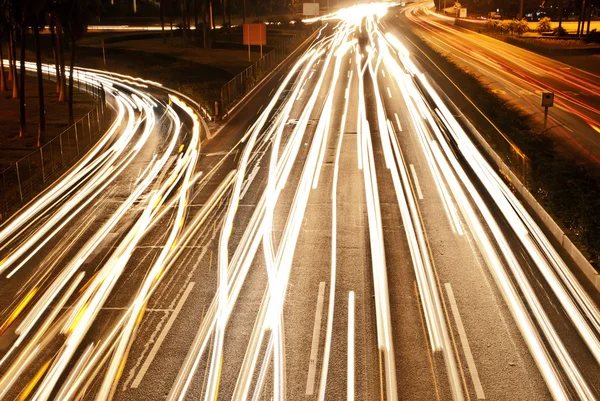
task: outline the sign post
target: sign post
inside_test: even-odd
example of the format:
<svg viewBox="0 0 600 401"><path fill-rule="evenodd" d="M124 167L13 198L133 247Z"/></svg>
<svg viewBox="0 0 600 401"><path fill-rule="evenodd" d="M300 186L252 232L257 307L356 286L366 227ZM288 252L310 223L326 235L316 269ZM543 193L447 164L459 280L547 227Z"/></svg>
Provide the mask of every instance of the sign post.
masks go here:
<svg viewBox="0 0 600 401"><path fill-rule="evenodd" d="M543 92L542 95L541 106L545 108L544 113L544 131L546 131L547 127L548 113L548 109L549 107L553 107L554 99L554 93L552 92Z"/></svg>
<svg viewBox="0 0 600 401"><path fill-rule="evenodd" d="M250 45L260 45L260 55L262 58L262 46L267 44L266 41L266 25L262 23L248 24L243 24L243 44L248 44L248 53L249 61L251 61L250 49Z"/></svg>
<svg viewBox="0 0 600 401"><path fill-rule="evenodd" d="M245 33L244 37L248 37L250 36L249 31L250 29L249 24L244 24L244 33ZM248 61L251 62L251 55L250 46L250 42L249 40L247 41L248 45Z"/></svg>
<svg viewBox="0 0 600 401"><path fill-rule="evenodd" d="M260 50L260 58L264 57L263 56L263 52L262 35L262 29L259 29L259 34Z"/></svg>

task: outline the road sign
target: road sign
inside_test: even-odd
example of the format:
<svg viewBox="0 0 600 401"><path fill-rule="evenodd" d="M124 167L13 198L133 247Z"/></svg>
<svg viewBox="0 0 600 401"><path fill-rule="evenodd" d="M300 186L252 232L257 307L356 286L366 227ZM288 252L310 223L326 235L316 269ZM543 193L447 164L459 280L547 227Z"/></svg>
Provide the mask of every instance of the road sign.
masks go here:
<svg viewBox="0 0 600 401"><path fill-rule="evenodd" d="M466 18L467 16L467 9L465 8L460 8L459 17L462 18Z"/></svg>
<svg viewBox="0 0 600 401"><path fill-rule="evenodd" d="M553 107L554 99L554 93L550 92L544 92L542 93L541 106L545 108L544 113L544 131L547 131L548 109L549 107Z"/></svg>
<svg viewBox="0 0 600 401"><path fill-rule="evenodd" d="M319 3L303 3L303 15L308 16L318 16L320 12L319 9Z"/></svg>
<svg viewBox="0 0 600 401"><path fill-rule="evenodd" d="M251 24L247 23L248 24L243 24L243 45L267 45L266 32L266 25L262 23L255 23Z"/></svg>
<svg viewBox="0 0 600 401"><path fill-rule="evenodd" d="M554 93L550 92L543 92L542 95L541 106L546 107L553 107L554 99Z"/></svg>
<svg viewBox="0 0 600 401"><path fill-rule="evenodd" d="M247 23L243 25L243 44L248 46L248 57L249 63L251 60L250 45L260 45L260 56L262 59L262 46L267 44L266 35L266 25L262 23L257 23L251 24Z"/></svg>

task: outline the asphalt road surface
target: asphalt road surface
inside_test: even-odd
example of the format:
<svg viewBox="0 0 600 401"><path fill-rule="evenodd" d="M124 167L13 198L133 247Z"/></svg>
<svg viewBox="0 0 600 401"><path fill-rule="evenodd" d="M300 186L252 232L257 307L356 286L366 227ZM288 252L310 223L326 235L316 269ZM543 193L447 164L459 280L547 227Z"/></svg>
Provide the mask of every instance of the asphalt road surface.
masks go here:
<svg viewBox="0 0 600 401"><path fill-rule="evenodd" d="M429 83L404 46L402 35L390 33L381 21L389 6L372 4L342 10L325 19L315 38L268 77L219 130L210 132L196 103L155 83L81 69L82 76L107 88L109 104L115 109L116 122L106 136L82 161L0 228L0 399L229 400L503 400L594 399L600 395L600 314L597 295L582 282L525 209L469 139L471 135L454 119L452 104Z"/></svg>

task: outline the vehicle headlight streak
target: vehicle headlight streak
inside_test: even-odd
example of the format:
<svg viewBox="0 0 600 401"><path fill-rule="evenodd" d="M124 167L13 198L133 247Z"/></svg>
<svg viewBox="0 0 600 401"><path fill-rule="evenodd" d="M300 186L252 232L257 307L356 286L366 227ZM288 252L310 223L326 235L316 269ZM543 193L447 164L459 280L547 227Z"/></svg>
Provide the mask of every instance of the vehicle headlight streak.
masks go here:
<svg viewBox="0 0 600 401"><path fill-rule="evenodd" d="M427 122L429 129L416 130L426 155L432 156L446 179L463 214L506 300L544 378L553 396L557 399L567 398L567 393L560 381L557 370L505 270L501 261L479 221L459 183L464 185L489 227L525 299L551 348L580 399L594 399L594 396L546 315L498 225L460 165L440 128L452 135L461 153L496 203L508 222L555 293L576 328L596 358L598 354L598 312L587 295L574 279L547 240L520 203L482 157L444 104L412 62L404 62L409 57L400 42L388 33L385 38L399 51L404 66L413 74L415 81L403 79L404 74L398 72L398 66L394 75L397 83L404 95L408 109L413 110L413 123L418 126ZM435 120L416 83L433 100L441 125ZM554 272L554 268L564 280L560 282ZM388 58L388 63L394 68L394 60ZM414 118L416 112L423 118ZM534 238L540 241L536 244L532 243ZM433 139L426 132L433 132ZM555 265L551 269L548 260ZM582 309L589 322L581 314ZM528 230L532 230L534 235L529 235Z"/></svg>
<svg viewBox="0 0 600 401"><path fill-rule="evenodd" d="M200 118L190 107L176 97L170 97L174 104L190 116L193 122L191 136L180 149L175 165L169 162L181 140L179 134L181 126L177 113L169 106L164 109L173 124L168 143L159 160L155 155L139 174L129 195L119 207L87 241L74 258L47 284L46 273L36 282L29 283L32 289L16 308L3 327L8 327L27 306L27 313L16 329L16 340L0 361L0 365L5 364L19 351L0 379L0 398L6 395L22 372L27 368L37 354L61 331L64 336L64 346L53 359L49 360L39 377L41 381L32 397L36 399L47 399L54 390L58 379L62 375L127 263L136 245L170 206L177 200L177 208L171 231L163 250L154 264L134 301L115 328L122 327L118 337L111 336L99 347L89 344L75 367L71 369L67 383L80 385L86 381L80 374L98 374L97 367L87 366L90 361L105 362L109 348L115 352L104 382L108 385L97 395L101 399L111 398L110 390L118 381L118 371L125 363L127 347L150 295L167 268L173 254L180 254L175 246L182 230L189 189L199 176L195 171L200 144ZM121 77L118 82L98 73L77 69L79 81L88 80L97 86L103 85L117 110L116 120L104 136L73 168L19 214L2 227L1 236L19 243L0 265L1 272L12 266L9 279L37 252L70 221L114 182L133 161L155 131L155 108L159 103L144 92L131 87L147 88L146 84L129 77ZM111 257L81 290L73 307L66 312L62 308L83 280L84 272L78 270L136 201L142 199L146 191L150 195L143 200L144 210ZM54 208L58 210L40 225L36 214ZM166 169L170 171L165 179L158 179L159 187L152 189L153 184ZM35 226L33 233L23 241L18 236ZM215 199L202 210L209 210L218 204ZM69 399L76 394L74 388L63 399ZM164 203L171 192L176 192L176 197ZM213 193L223 195L222 187ZM27 346L19 347L27 337ZM3 241L3 249L9 242Z"/></svg>
<svg viewBox="0 0 600 401"><path fill-rule="evenodd" d="M201 173L195 172L203 130L211 137L197 113L201 108L190 99L173 93L171 108L146 93L149 88L161 88L157 83L89 69L76 69L77 78L94 85L103 85L117 112L117 120L102 139L65 176L0 229L0 251L9 250L8 256L0 262L0 273L15 274L72 220L101 197L152 141L157 119L155 109L162 107L171 127L161 153L150 156L135 178L129 194L59 271L57 262L44 262L47 271L29 282L13 305L1 332L20 319L14 343L0 361L0 367L10 362L0 380L0 398L4 397L56 336L64 345L45 364L27 388L36 400L45 400L55 393L60 376L65 378L57 394L61 400L78 399L98 375L102 375L96 398L103 401L113 396L150 296L221 201L228 198L218 249L218 287L167 400L183 400L212 335L214 341L205 400L214 401L220 385L225 330L246 276L262 243L268 281L232 397L236 401L248 399L256 376L253 399L259 399L271 365L273 370L273 399L285 399L285 362L282 314L296 247L311 191L317 188L330 137L336 90L339 86L341 66L350 48L357 51L351 62L358 72L357 155L365 186L375 297L378 346L385 374L385 395L388 400L398 399L383 230L371 129L367 116L364 76L373 81L375 118L386 169L390 172L407 238L432 350L443 353L454 401L464 397L442 305L441 296L422 221L398 138L384 107L377 72L384 68L395 80L453 230L462 235L461 212L554 398L567 398L569 384L581 400L595 398L547 316L504 234L454 152L461 154L539 270L594 357L600 363L600 312L527 212L478 151L415 64L406 48L392 34L383 34L379 19L392 4L367 4L342 10L322 19L340 19L331 36L321 37L295 63L261 115L243 137L244 147L236 170L230 172L191 221L184 224L188 202ZM84 338L130 261L135 248L155 224L170 217L158 257L151 263L129 306L100 342L84 344ZM335 299L337 198L336 193L342 137L347 117L349 92L353 74L349 74L335 164L332 203L331 284L325 345L318 399L325 398ZM267 149L271 152L266 186L230 260L229 240L244 188ZM105 263L84 283L83 265L137 201L141 209ZM281 192L289 185L294 196L276 248L271 228ZM315 113L319 116L297 184L288 181L308 134L308 123ZM311 91L293 130L283 132L301 91ZM181 148L181 110L194 125ZM352 32L359 32L370 41L362 55ZM72 297L76 299L68 311L61 310ZM321 69L315 82L310 80L315 68ZM50 209L45 222L36 215ZM325 93L321 109L317 105L323 88ZM76 234L62 242L75 243ZM284 100L284 89L293 85Z"/></svg>

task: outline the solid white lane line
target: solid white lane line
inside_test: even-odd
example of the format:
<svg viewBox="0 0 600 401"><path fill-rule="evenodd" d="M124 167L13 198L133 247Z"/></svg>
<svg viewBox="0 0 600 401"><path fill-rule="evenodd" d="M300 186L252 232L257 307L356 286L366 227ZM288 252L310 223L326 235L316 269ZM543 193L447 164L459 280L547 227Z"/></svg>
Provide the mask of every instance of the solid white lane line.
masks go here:
<svg viewBox="0 0 600 401"><path fill-rule="evenodd" d="M313 336L311 348L307 382L306 389L306 395L313 395L314 391L315 378L317 358L318 356L318 349L321 327L322 313L324 301L325 283L320 281L317 302L317 306L315 314L315 319L313 331Z"/></svg>
<svg viewBox="0 0 600 401"><path fill-rule="evenodd" d="M348 364L347 368L348 372L347 383L347 401L354 401L355 382L355 363L354 359L355 347L355 295L353 291L349 291L348 308L348 349L347 353L348 357Z"/></svg>
<svg viewBox="0 0 600 401"><path fill-rule="evenodd" d="M390 98L392 98L392 95L390 90L388 86L387 89L387 91Z"/></svg>
<svg viewBox="0 0 600 401"><path fill-rule="evenodd" d="M485 395L483 390L472 354L468 340L457 305L450 282L444 284L449 298L451 309L457 328L465 357L475 390L477 399L485 399Z"/></svg>
<svg viewBox="0 0 600 401"><path fill-rule="evenodd" d="M414 182L418 197L421 201L423 198L423 197L419 183L414 166L413 164L409 164L409 167L411 171L413 178Z"/></svg>
<svg viewBox="0 0 600 401"><path fill-rule="evenodd" d="M194 286L196 282L189 282L187 288L178 302L174 311L167 322L143 364L140 370L132 383L131 388L138 388L138 387L151 364L170 329L175 321L183 306L186 300Z"/></svg>
<svg viewBox="0 0 600 401"><path fill-rule="evenodd" d="M394 113L395 118L398 128L399 131L402 131L402 127L398 116L397 113Z"/></svg>

